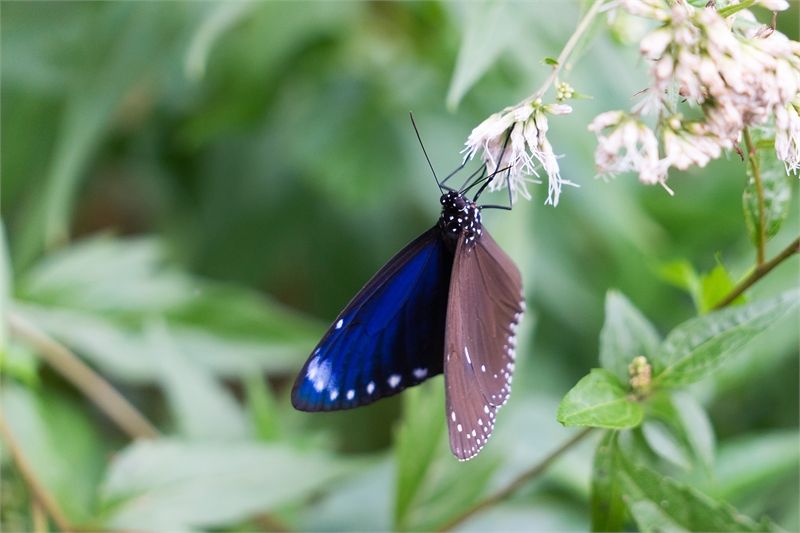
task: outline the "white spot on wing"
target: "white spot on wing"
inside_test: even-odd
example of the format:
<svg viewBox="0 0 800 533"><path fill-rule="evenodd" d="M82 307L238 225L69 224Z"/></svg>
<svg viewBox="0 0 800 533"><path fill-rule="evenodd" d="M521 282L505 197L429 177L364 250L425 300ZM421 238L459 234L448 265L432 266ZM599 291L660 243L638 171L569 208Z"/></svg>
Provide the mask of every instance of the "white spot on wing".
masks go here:
<svg viewBox="0 0 800 533"><path fill-rule="evenodd" d="M352 400L353 399L355 395L355 391L351 389L347 392L346 396L348 400Z"/></svg>
<svg viewBox="0 0 800 533"><path fill-rule="evenodd" d="M375 389L375 385L374 382L370 381L367 386L366 389L368 394L372 394L373 393Z"/></svg>
<svg viewBox="0 0 800 533"><path fill-rule="evenodd" d="M465 345L464 349L466 357L468 363L471 364L471 360L469 355L467 347Z"/></svg>
<svg viewBox="0 0 800 533"><path fill-rule="evenodd" d="M460 433L462 430L463 429L461 424L459 424L457 425L457 429Z"/></svg>
<svg viewBox="0 0 800 533"><path fill-rule="evenodd" d="M401 376L398 374L394 374L389 377L387 381L391 388L396 388L398 384L399 384L401 380Z"/></svg>
<svg viewBox="0 0 800 533"><path fill-rule="evenodd" d="M338 389L333 389L330 393L330 400L333 401L337 398L339 394Z"/></svg>
<svg viewBox="0 0 800 533"><path fill-rule="evenodd" d="M427 376L428 370L427 368L416 368L418 369L414 369L413 373L416 378L421 380L425 378Z"/></svg>
<svg viewBox="0 0 800 533"><path fill-rule="evenodd" d="M318 356L312 359L307 368L307 379L312 382L314 389L318 392L324 390L331 376L331 361L325 361L320 364L320 357Z"/></svg>
<svg viewBox="0 0 800 533"><path fill-rule="evenodd" d="M452 411L451 414L451 418L454 422L456 419L456 415L454 411Z"/></svg>
<svg viewBox="0 0 800 533"><path fill-rule="evenodd" d="M336 330L341 329L341 328L343 325L343 319L341 319L337 322L336 326Z"/></svg>

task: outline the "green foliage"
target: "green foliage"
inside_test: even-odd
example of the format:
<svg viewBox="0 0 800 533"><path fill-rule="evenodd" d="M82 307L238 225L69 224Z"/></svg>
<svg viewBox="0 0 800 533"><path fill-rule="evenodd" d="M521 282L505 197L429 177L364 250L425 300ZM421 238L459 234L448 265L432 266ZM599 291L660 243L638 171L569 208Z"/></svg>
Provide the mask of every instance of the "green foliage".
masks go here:
<svg viewBox="0 0 800 533"><path fill-rule="evenodd" d="M518 339L514 393L498 415L494 436L478 457L463 464L453 458L447 442L441 377L370 407L339 413L298 413L288 401L294 377L333 317L388 258L437 219L439 194L407 117L411 109L439 177L461 163L463 144L473 127L539 88L590 2L364 3L3 3L0 30L2 112L0 302L0 377L2 414L37 475L77 529L185 530L428 531L444 527L554 453L558 458L506 499L468 517L461 528L473 530L685 529L752 530L767 526L798 530L796 328L789 313L796 305L796 257L791 257L723 311L711 311L752 268L751 236L760 223L756 194L737 157L669 176L674 197L624 176L608 182L593 179L595 136L584 128L598 113L622 106L646 84L637 46L619 46L601 36L609 18L598 15L559 74L559 81L592 93L590 100L573 93L573 113L550 120L548 133L564 177L582 186L564 191L558 209L542 208L547 187L530 184L533 201L516 203L512 213L484 210L484 222L521 268L529 308ZM76 354L149 419L164 436L150 441L132 441L5 318L21 318ZM799 208L795 182L774 159L770 139L752 130L764 192L768 257L792 240L790 219ZM33 530L31 492L3 444L0 530ZM634 18L618 12L612 32L629 45L642 36ZM650 383L632 382L629 367L638 356L651 365ZM567 452L558 450L580 430L562 425L602 427ZM481 197L487 205L507 202L503 192ZM774 518L759 525L743 516Z"/></svg>
<svg viewBox="0 0 800 533"><path fill-rule="evenodd" d="M135 443L117 455L106 474L102 488L103 503L109 516L108 525L117 528L136 528L156 530L214 527L239 521L258 512L269 512L289 502L308 497L323 485L357 468L357 462L331 458L319 453L302 453L284 446L243 442L233 443L191 442L169 439Z"/></svg>
<svg viewBox="0 0 800 533"><path fill-rule="evenodd" d="M791 196L791 186L784 162L777 158L774 145L768 149L756 149L747 167L747 183L744 189L742 200L747 230L751 240L757 248L763 246L778 233L784 221L788 215ZM752 134L753 142L757 145L764 135L755 130ZM758 180L755 176L756 168L758 173ZM763 201L763 216L761 205Z"/></svg>
<svg viewBox="0 0 800 533"><path fill-rule="evenodd" d="M592 369L591 373L579 381L577 385L565 396L560 405L557 416L558 421L567 426L589 426L607 428L620 428L635 427L641 422L643 414L641 407L627 392L614 375L602 369Z"/></svg>
<svg viewBox="0 0 800 533"><path fill-rule="evenodd" d="M654 359L654 385L663 386L673 386L684 385L703 378L720 366L725 360L771 325L779 318L798 304L798 291L791 290L778 297L720 311L690 320L674 329L663 342Z"/></svg>
<svg viewBox="0 0 800 533"><path fill-rule="evenodd" d="M620 382L628 382L629 376L628 366L636 356L644 356L649 359L654 355L661 341L660 337L654 326L620 293L615 291L609 291L606 297L605 308L605 321L600 336L600 351L599 358L601 366L615 375Z"/></svg>

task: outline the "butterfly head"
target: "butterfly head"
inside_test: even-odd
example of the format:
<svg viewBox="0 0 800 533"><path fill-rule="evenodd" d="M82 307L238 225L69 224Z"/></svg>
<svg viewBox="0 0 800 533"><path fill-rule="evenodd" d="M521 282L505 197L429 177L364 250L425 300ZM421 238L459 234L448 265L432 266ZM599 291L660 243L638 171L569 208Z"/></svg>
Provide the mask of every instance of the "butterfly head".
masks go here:
<svg viewBox="0 0 800 533"><path fill-rule="evenodd" d="M445 237L453 246L462 233L466 234L466 242L471 243L482 234L480 209L476 204L457 191L449 191L441 196L440 201L443 207L439 222L440 227Z"/></svg>

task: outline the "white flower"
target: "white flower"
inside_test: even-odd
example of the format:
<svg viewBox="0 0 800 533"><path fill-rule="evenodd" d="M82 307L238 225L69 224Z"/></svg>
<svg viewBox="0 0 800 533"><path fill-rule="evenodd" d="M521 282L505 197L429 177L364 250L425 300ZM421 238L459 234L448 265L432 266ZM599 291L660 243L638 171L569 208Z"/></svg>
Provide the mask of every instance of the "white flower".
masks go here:
<svg viewBox="0 0 800 533"><path fill-rule="evenodd" d="M595 132L598 142L598 147L595 152L595 161L598 171L602 174L614 175L621 172L635 171L639 173L639 178L642 182L650 184L661 183L666 179L666 167L660 163L658 141L653 131L636 118L621 111L610 111L597 116L589 126L589 130ZM604 134L603 129L612 128L608 134Z"/></svg>
<svg viewBox="0 0 800 533"><path fill-rule="evenodd" d="M775 142L775 146L777 157L781 160L785 162L787 172L793 172L796 174L800 166L800 116L798 112L797 106L800 106L800 97L793 102L785 106L775 108L775 127L776 131Z"/></svg>
<svg viewBox="0 0 800 533"><path fill-rule="evenodd" d="M783 11L789 8L789 2L786 0L761 0L757 3L761 6L769 10L774 11Z"/></svg>
<svg viewBox="0 0 800 533"><path fill-rule="evenodd" d="M520 194L527 199L532 199L527 189L527 183L540 183L530 175L538 176L537 168L539 164L548 177L549 192L546 204L557 205L562 185L575 185L570 182L562 179L556 157L546 135L549 126L546 114L561 115L570 113L573 108L564 104L555 104L543 105L539 99L492 115L472 131L466 143L466 158L472 159L479 151L489 173L507 169L503 174L506 179L495 179L490 182L489 190L494 191L509 187L512 195L512 202L516 202Z"/></svg>

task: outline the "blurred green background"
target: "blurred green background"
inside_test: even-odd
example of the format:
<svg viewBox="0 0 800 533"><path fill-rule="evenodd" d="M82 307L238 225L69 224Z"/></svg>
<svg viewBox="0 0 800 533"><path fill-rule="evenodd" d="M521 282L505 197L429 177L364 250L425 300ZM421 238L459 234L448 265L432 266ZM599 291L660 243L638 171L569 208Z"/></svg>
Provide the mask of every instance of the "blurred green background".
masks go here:
<svg viewBox="0 0 800 533"><path fill-rule="evenodd" d="M579 3L281 2L270 3L4 2L0 5L2 198L5 251L4 310L27 320L75 351L134 403L168 438L131 445L128 437L19 339L4 334L2 406L7 419L37 472L76 524L130 529L311 530L431 529L539 459L572 434L554 421L559 399L596 365L605 291L618 288L664 332L697 313L688 294L670 282L665 272L708 272L720 261L738 278L755 259L741 213L745 166L735 154L701 169L670 175L674 198L627 175L608 180L594 178L594 136L585 126L602 110L630 108L630 97L647 84L636 42L648 29L639 20L620 16L611 32L596 28L597 41L562 79L593 99L571 101L574 113L551 119L550 138L565 177L581 188L566 188L558 208L545 207L546 187L533 185L533 201L517 203L513 212L487 212L483 221L522 270L529 305L513 397L500 415L494 438L476 460L458 465L441 441L432 478L401 521L396 514L397 427L401 416L445 422L435 385L354 411L320 415L293 412L288 397L294 376L329 323L382 263L438 219L439 194L408 118L413 111L428 153L440 176L459 165L465 138L485 117L534 93L550 71L540 60L557 56L579 19ZM680 473L753 517L768 512L783 528L798 530L798 329L795 315L722 372L690 390L709 410L718 442L717 471L710 479L697 472ZM510 502L463 524L471 530L586 530L591 443L587 441ZM5 453L0 491L2 530L31 530L30 494ZM753 289L752 297L770 296L798 283L796 256ZM796 193L788 221L768 249L772 256L800 231ZM778 18L778 29L798 39L798 3ZM503 202L502 192L485 201Z"/></svg>

